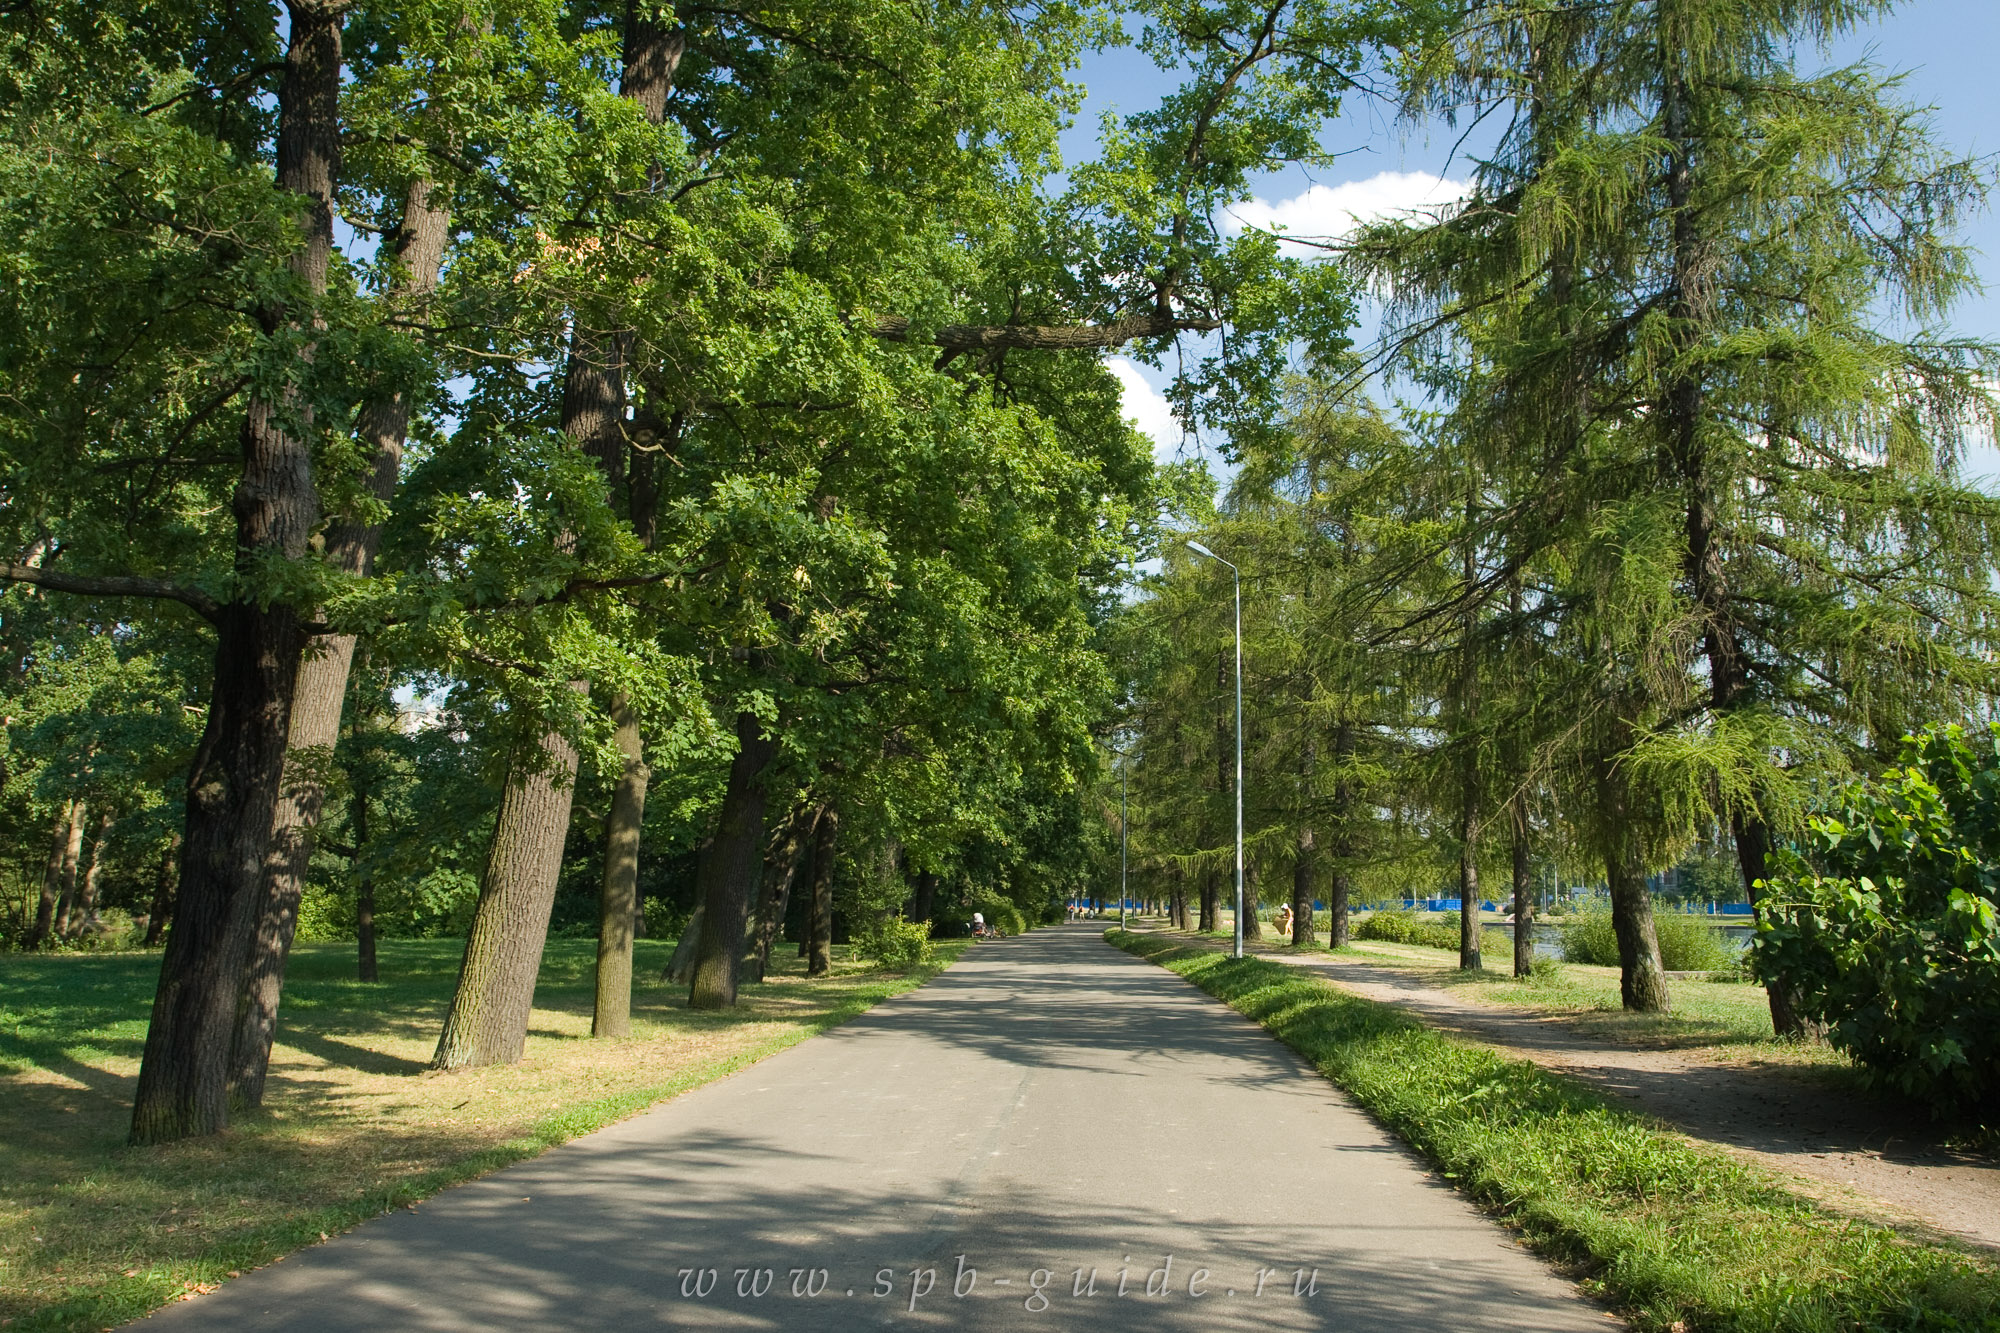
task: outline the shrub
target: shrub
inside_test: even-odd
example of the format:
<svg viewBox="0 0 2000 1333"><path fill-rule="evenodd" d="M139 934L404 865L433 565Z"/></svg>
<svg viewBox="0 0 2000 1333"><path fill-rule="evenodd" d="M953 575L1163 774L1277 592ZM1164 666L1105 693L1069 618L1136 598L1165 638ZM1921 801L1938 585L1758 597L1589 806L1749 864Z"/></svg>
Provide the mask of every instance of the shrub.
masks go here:
<svg viewBox="0 0 2000 1333"><path fill-rule="evenodd" d="M1956 726L1906 738L1899 768L1843 789L1811 823L1802 845L1774 856L1751 966L1761 979L1789 984L1804 1015L1826 1025L1830 1042L1853 1057L1873 1080L1944 1106L2000 1102L2000 872L2000 725L1970 736Z"/></svg>
<svg viewBox="0 0 2000 1333"><path fill-rule="evenodd" d="M1459 944L1460 918L1457 912L1422 913L1400 908L1377 910L1355 924L1351 932L1354 938L1456 950Z"/></svg>
<svg viewBox="0 0 2000 1333"><path fill-rule="evenodd" d="M856 933L853 938L854 950L861 956L875 961L883 970L906 971L929 964L933 955L928 923L909 922L898 917L885 917L875 924Z"/></svg>
<svg viewBox="0 0 2000 1333"><path fill-rule="evenodd" d="M1720 971L1731 967L1731 956L1719 930L1700 915L1656 910L1654 918L1663 969L1670 971ZM1568 916L1560 931L1565 962L1616 967L1620 962L1610 906L1602 900Z"/></svg>

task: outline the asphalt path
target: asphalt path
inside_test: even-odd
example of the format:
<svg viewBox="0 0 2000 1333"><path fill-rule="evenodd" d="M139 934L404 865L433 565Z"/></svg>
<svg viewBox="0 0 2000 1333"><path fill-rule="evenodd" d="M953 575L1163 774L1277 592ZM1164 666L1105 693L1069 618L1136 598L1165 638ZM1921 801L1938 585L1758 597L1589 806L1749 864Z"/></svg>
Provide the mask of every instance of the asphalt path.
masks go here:
<svg viewBox="0 0 2000 1333"><path fill-rule="evenodd" d="M850 1023L630 1120L379 1219L150 1318L148 1328L219 1330L590 1330L683 1327L752 1329L917 1327L1106 1329L1579 1330L1612 1327L1604 1313L1465 1202L1285 1047L1177 977L1105 945L1100 927L1071 925L977 948L927 986L886 1002Z"/></svg>

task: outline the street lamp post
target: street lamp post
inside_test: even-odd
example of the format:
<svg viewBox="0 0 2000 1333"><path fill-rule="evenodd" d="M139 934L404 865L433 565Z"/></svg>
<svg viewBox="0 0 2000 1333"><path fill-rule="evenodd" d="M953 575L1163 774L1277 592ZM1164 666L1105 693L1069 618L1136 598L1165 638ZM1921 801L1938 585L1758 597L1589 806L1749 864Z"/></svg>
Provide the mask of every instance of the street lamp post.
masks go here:
<svg viewBox="0 0 2000 1333"><path fill-rule="evenodd" d="M1235 788L1235 901L1233 958L1243 958L1244 866L1243 837L1243 749L1242 704L1242 660L1240 571L1236 565L1220 557L1201 544L1190 540L1186 543L1191 550L1231 569L1234 586L1235 640L1236 748Z"/></svg>
<svg viewBox="0 0 2000 1333"><path fill-rule="evenodd" d="M1120 771L1121 775L1121 866L1120 927L1122 932L1126 927L1126 908L1128 893L1127 765L1121 755Z"/></svg>

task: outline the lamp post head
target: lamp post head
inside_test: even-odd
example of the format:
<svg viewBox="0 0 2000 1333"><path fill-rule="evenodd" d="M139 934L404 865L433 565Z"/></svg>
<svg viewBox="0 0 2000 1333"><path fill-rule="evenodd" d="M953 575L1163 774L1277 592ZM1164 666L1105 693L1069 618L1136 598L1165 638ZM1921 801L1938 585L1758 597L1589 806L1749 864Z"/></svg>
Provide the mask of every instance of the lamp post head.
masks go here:
<svg viewBox="0 0 2000 1333"><path fill-rule="evenodd" d="M1218 556L1202 544L1188 539L1185 543L1192 550L1201 555L1212 559L1221 560Z"/></svg>

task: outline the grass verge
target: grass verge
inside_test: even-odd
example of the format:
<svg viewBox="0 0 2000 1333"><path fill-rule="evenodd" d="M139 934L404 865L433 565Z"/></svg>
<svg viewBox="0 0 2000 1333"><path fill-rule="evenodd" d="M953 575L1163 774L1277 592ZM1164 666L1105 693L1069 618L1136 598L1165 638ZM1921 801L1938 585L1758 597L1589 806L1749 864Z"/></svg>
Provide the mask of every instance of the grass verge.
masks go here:
<svg viewBox="0 0 2000 1333"><path fill-rule="evenodd" d="M1823 1211L1754 1167L1664 1131L1525 1061L1444 1036L1391 1006L1361 999L1298 969L1255 957L1240 959L1173 939L1111 930L1109 941L1169 969L1266 1027L1423 1154L1475 1201L1520 1231L1535 1249L1584 1273L1586 1284L1644 1330L1812 1333L1839 1330L2000 1330L2000 1276L1958 1251L1912 1243L1895 1232Z"/></svg>
<svg viewBox="0 0 2000 1333"><path fill-rule="evenodd" d="M0 1221L0 1327L17 1330L98 1330L199 1292L362 1221L612 1123L804 1040L924 981L955 959L962 943L940 945L938 965L902 976L875 972L838 950L832 975L811 980L785 948L766 983L745 986L737 1010L712 1014L685 1009L683 988L654 983L673 942L639 941L631 1040L589 1041L595 941L551 941L542 964L526 1056L520 1064L437 1075L425 1069L455 980L462 944L450 940L385 942L381 984L352 981L352 946L301 944L294 953L265 1106L218 1137L144 1149L124 1144L159 954L0 955Z"/></svg>
<svg viewBox="0 0 2000 1333"><path fill-rule="evenodd" d="M1468 973L1457 968L1457 952L1382 941L1358 941L1339 953L1340 958L1420 975L1426 983L1499 1005L1567 1016L1579 1032L1609 1044L1655 1049L1741 1048L1738 1053L1780 1063L1820 1067L1828 1073L1852 1069L1850 1060L1826 1043L1777 1038L1773 1033L1767 994L1760 985L1742 982L1682 979L1668 982L1672 1011L1664 1014L1629 1013L1623 1010L1617 968L1565 963L1544 974L1515 979L1509 972L1511 953L1489 953L1487 969Z"/></svg>

